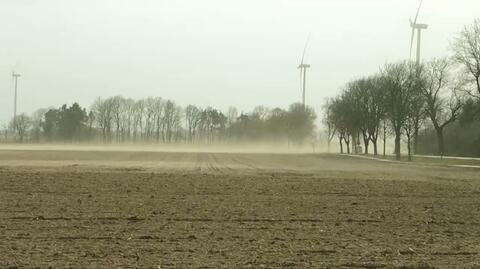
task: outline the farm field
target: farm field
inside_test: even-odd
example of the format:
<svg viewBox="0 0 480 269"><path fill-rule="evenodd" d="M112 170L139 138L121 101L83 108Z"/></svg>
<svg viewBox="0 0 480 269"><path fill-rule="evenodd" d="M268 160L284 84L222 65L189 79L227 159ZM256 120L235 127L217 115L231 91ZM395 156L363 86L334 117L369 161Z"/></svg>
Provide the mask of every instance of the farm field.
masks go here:
<svg viewBox="0 0 480 269"><path fill-rule="evenodd" d="M480 268L480 170L419 163L412 164L385 162L327 154L295 154L119 151L23 150L0 150L0 269L15 265L19 268L228 268Z"/></svg>

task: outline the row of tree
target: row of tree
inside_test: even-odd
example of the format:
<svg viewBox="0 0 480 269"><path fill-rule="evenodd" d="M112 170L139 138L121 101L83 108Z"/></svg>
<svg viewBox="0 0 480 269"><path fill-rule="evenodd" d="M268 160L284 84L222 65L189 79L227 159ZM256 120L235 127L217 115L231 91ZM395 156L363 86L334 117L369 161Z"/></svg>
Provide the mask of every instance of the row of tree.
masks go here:
<svg viewBox="0 0 480 269"><path fill-rule="evenodd" d="M165 100L159 97L154 97L138 100L117 96L105 99L97 98L88 111L77 103L70 106L64 105L59 108L39 109L30 116L22 114L11 120L8 130L4 130L5 136L13 134L8 140L20 142L62 141L66 142L85 141L100 141L107 143L207 143L270 141L300 144L311 139L314 135L316 115L312 109L297 103L291 105L289 109L257 107L250 113L238 113L237 109L231 106L226 113L212 107L202 108L192 105L182 107L169 100Z"/></svg>
<svg viewBox="0 0 480 269"><path fill-rule="evenodd" d="M471 123L477 118L477 114L480 110L478 106L480 94L480 20L476 20L473 25L467 26L457 37L452 47L454 55L448 58L434 59L424 64L414 63L408 61L385 65L377 74L349 82L339 96L329 99L324 105L324 123L327 128L329 146L335 135L339 140L340 150L343 154L345 144L347 153L353 151L358 152L360 143L363 145L365 155L369 153L369 146L373 143L373 154L378 155L378 137L383 137L384 151L385 155L385 143L388 136L393 135L395 143L394 154L400 160L401 146L401 141L405 140L409 158L413 152L419 153L420 129L424 128L425 134L435 132L437 143L436 154L445 155L445 145L444 130L461 118Z"/></svg>

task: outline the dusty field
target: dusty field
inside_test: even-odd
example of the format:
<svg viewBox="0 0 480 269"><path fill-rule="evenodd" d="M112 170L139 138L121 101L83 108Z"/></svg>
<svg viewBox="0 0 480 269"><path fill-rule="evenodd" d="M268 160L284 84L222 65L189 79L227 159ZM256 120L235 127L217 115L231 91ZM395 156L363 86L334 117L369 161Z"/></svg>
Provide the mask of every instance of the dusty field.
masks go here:
<svg viewBox="0 0 480 269"><path fill-rule="evenodd" d="M449 168L436 165L409 165L325 155L194 153L117 152L111 151L4 151L0 152L0 269L13 264L23 268L222 268L480 268L480 171L476 169Z"/></svg>

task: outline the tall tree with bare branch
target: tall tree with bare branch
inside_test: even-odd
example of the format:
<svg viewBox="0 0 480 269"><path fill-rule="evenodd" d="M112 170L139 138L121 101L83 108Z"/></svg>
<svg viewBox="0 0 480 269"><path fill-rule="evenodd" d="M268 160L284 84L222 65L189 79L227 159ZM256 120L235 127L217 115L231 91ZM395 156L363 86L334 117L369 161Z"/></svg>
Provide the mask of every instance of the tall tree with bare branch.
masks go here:
<svg viewBox="0 0 480 269"><path fill-rule="evenodd" d="M454 58L456 62L464 66L464 67L471 76L476 89L476 95L473 94L471 90L467 92L479 98L480 98L480 19L476 19L471 25L465 26L463 30L456 37L452 47L454 54Z"/></svg>
<svg viewBox="0 0 480 269"><path fill-rule="evenodd" d="M463 103L459 90L462 86L462 82L455 81L451 73L451 64L447 59L444 58L440 59L434 59L427 64L426 73L426 87L423 88L423 93L426 103L426 113L430 119L436 131L438 143L438 154L442 157L445 153L444 136L443 134L445 127L457 120L461 111Z"/></svg>

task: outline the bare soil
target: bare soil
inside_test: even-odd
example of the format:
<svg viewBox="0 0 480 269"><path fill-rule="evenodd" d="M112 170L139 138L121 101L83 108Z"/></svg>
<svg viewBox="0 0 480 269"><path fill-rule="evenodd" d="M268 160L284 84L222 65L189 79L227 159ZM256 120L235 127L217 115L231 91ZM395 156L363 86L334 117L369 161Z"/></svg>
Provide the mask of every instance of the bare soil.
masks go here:
<svg viewBox="0 0 480 269"><path fill-rule="evenodd" d="M480 268L480 171L476 169L445 167L436 165L391 163L330 155L296 154L267 154L93 151L3 150L0 154L0 268L155 268L442 268Z"/></svg>

